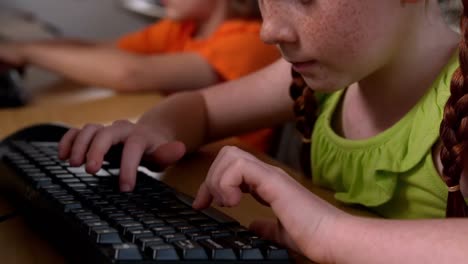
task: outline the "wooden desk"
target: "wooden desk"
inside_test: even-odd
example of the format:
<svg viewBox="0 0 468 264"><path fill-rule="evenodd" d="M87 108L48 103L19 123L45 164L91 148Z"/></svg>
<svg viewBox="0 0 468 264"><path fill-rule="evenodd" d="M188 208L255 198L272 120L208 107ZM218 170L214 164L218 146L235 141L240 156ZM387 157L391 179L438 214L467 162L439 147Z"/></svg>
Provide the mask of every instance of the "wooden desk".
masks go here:
<svg viewBox="0 0 468 264"><path fill-rule="evenodd" d="M2 123L0 131L0 139L3 138L21 128L30 125L45 122L58 122L65 123L72 126L81 126L86 123L108 123L118 119L135 119L156 104L163 97L154 93L114 94L112 92L101 89L85 88L73 83L64 81L56 84L45 91L39 96L35 97L27 106L19 108L0 109L0 120Z"/></svg>
<svg viewBox="0 0 468 264"><path fill-rule="evenodd" d="M0 137L4 137L22 127L39 122L62 122L75 126L80 126L88 122L108 123L116 119L129 118L135 118L158 102L162 98L157 95L148 94L118 95L88 101L78 100L80 92L76 93L76 87L72 85L68 86L62 85L53 92L47 93L28 107L11 110L0 110L0 119L3 123ZM44 241L39 237L26 225L21 217L17 216L0 224L0 259L2 263L64 263L64 259ZM199 152L186 158L175 166L167 170L164 176L164 181L175 188L190 195L195 195L198 187L205 177L207 171L218 150L225 144L238 144L236 140L228 140L204 148ZM270 208L262 206L249 196L245 196L239 207L231 209L222 208L221 210L239 221L244 225L248 225L252 220L263 217L270 218L274 216ZM341 208L359 214L367 214L364 212L355 210L336 203L331 193L313 186L311 182L293 171L286 169L291 175L320 196ZM13 207L0 197L0 215L11 212ZM281 166L281 164L262 156L264 160ZM299 258L297 263L308 263L303 259Z"/></svg>

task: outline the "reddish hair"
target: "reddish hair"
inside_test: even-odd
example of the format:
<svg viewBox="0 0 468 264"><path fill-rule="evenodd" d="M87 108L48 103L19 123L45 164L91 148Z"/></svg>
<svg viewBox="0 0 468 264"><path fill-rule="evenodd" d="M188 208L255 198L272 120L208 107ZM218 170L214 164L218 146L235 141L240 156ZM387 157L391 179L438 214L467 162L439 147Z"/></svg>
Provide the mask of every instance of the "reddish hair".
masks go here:
<svg viewBox="0 0 468 264"><path fill-rule="evenodd" d="M460 180L464 167L463 165L468 149L468 79L466 79L468 72L468 34L467 30L468 22L468 0L462 0L464 10L461 19L460 27L461 25L462 38L459 44L459 58L460 66L455 72L452 78L450 90L451 94L445 106L443 119L440 129L440 134L442 145L440 156L444 168L442 177L449 189L446 212L446 217L464 217L468 216L468 209L465 201L460 189Z"/></svg>
<svg viewBox="0 0 468 264"><path fill-rule="evenodd" d="M306 83L300 74L292 70L293 81L290 87L290 95L294 102L293 110L296 117L296 128L302 135L302 143L300 152L300 163L304 173L306 176L311 177L311 137L317 116L318 105L315 99L314 91L308 87Z"/></svg>
<svg viewBox="0 0 468 264"><path fill-rule="evenodd" d="M462 38L459 44L459 56L460 66L453 75L451 83L451 94L445 106L443 119L440 128L440 136L442 143L442 147L440 155L443 166L443 179L448 187L448 195L446 211L446 217L464 217L468 216L468 208L460 189L460 180L464 167L465 158L468 153L468 27L468 0L462 0L464 10L461 19L461 26ZM318 107L313 91L306 84L301 75L292 70L293 82L290 88L290 94L294 102L294 111L297 121L297 129L303 134L303 142L301 150L301 165L306 175L311 176L311 159L310 152L312 131L316 120Z"/></svg>

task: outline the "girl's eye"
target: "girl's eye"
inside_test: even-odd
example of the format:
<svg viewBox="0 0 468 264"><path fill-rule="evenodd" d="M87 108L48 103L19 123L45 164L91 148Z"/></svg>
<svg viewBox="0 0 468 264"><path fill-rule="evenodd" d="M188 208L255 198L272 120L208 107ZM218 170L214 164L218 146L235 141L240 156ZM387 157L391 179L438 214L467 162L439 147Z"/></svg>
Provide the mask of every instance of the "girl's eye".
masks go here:
<svg viewBox="0 0 468 264"><path fill-rule="evenodd" d="M300 3L303 5L307 5L312 3L314 1L312 0L300 0Z"/></svg>

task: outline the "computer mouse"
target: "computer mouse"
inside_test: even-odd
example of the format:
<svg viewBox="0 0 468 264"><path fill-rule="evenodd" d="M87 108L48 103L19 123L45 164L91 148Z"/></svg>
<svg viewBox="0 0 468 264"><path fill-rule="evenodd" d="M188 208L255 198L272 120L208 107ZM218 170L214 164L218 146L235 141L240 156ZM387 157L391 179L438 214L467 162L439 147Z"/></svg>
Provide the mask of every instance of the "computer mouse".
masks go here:
<svg viewBox="0 0 468 264"><path fill-rule="evenodd" d="M18 69L11 68L9 69L5 69L0 71L0 108L15 107L22 106L27 103L28 99L27 93L24 87L22 74L22 70Z"/></svg>

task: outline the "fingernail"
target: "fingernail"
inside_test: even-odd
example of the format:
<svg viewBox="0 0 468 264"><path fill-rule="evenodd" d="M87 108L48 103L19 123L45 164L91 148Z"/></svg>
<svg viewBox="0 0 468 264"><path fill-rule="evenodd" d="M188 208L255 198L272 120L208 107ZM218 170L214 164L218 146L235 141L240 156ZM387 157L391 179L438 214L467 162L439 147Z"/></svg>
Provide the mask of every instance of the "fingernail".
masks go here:
<svg viewBox="0 0 468 264"><path fill-rule="evenodd" d="M197 209L198 207L198 198L195 198L195 199L192 204L192 208Z"/></svg>
<svg viewBox="0 0 468 264"><path fill-rule="evenodd" d="M131 190L131 186L127 184L122 184L120 187L121 191L124 192L130 192Z"/></svg>
<svg viewBox="0 0 468 264"><path fill-rule="evenodd" d="M79 165L79 161L77 157L73 156L75 157L71 157L70 160L70 164L74 165L72 166L77 166Z"/></svg>
<svg viewBox="0 0 468 264"><path fill-rule="evenodd" d="M97 162L93 160L89 160L88 162L87 160L87 167L90 168L94 168L96 166Z"/></svg>

